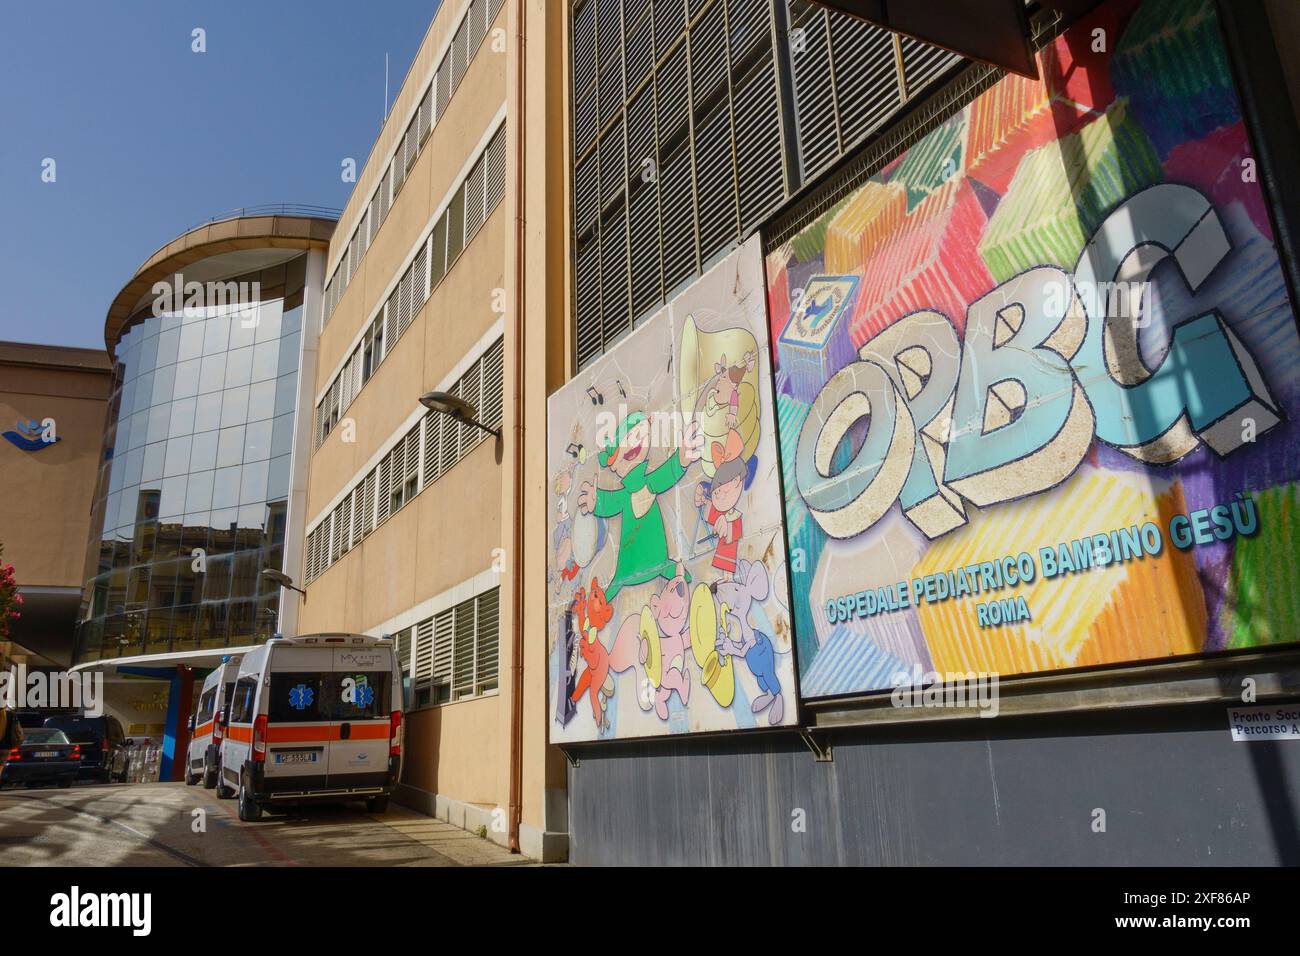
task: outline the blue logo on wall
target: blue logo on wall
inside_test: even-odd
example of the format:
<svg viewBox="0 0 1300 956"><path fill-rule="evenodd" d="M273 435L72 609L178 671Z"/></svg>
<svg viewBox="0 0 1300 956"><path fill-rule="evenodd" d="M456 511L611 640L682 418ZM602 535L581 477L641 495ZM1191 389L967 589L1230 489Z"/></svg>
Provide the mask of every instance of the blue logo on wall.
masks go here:
<svg viewBox="0 0 1300 956"><path fill-rule="evenodd" d="M18 421L15 426L17 431L3 431L3 436L18 448L25 451L38 451L59 441L53 430L53 419L46 419L48 426L48 438L44 423L35 420L31 420L26 422Z"/></svg>

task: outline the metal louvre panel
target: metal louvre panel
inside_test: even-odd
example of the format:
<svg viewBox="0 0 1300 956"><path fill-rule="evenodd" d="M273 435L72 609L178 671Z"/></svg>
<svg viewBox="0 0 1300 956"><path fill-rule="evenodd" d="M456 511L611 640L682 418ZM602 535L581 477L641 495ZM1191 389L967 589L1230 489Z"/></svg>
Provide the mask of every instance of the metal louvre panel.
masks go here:
<svg viewBox="0 0 1300 956"><path fill-rule="evenodd" d="M635 319L662 301L661 274L662 267L657 183L637 180L632 185L632 195L629 211L630 244L635 253L631 258L631 314Z"/></svg>
<svg viewBox="0 0 1300 956"><path fill-rule="evenodd" d="M359 245L359 254L363 257L369 245L370 239L369 216L369 207L367 206L363 213L362 218L357 230L357 234Z"/></svg>
<svg viewBox="0 0 1300 956"><path fill-rule="evenodd" d="M668 49L685 31L686 19L684 0L654 0L655 43L656 59L660 58Z"/></svg>
<svg viewBox="0 0 1300 956"><path fill-rule="evenodd" d="M364 482L363 505L363 521L362 525L363 535L367 535L374 529L375 521L375 497L377 484L378 468L375 468L367 475Z"/></svg>
<svg viewBox="0 0 1300 956"><path fill-rule="evenodd" d="M304 581L309 584L314 579L314 568L313 551L315 539L315 531L307 533L305 546L304 565Z"/></svg>
<svg viewBox="0 0 1300 956"><path fill-rule="evenodd" d="M440 474L444 474L455 465L458 459L459 443L459 430L461 426L449 416L443 415L441 419L441 431L440 442L441 466L439 470ZM453 394L460 394L454 388Z"/></svg>
<svg viewBox="0 0 1300 956"><path fill-rule="evenodd" d="M594 141L598 124L597 116L596 77L597 71L595 37L595 16L596 0L588 0L573 17L573 60L574 144L575 155L581 155Z"/></svg>
<svg viewBox="0 0 1300 956"><path fill-rule="evenodd" d="M909 37L901 37L900 42L906 91L908 99L913 98L950 67L960 61L960 57L946 50Z"/></svg>
<svg viewBox="0 0 1300 956"><path fill-rule="evenodd" d="M413 290L413 270L409 267L400 280L398 289L399 293L399 318L398 333L399 337L405 333L412 320Z"/></svg>
<svg viewBox="0 0 1300 956"><path fill-rule="evenodd" d="M422 144L430 132L433 124L432 109L432 86L424 94L417 112L417 144Z"/></svg>
<svg viewBox="0 0 1300 956"><path fill-rule="evenodd" d="M475 646L476 667L475 693L480 694L497 688L498 682L499 652L499 589L495 588L477 597Z"/></svg>
<svg viewBox="0 0 1300 956"><path fill-rule="evenodd" d="M624 40L621 25L621 0L594 0L597 4L597 27L599 122L602 127L619 111L625 99L623 69Z"/></svg>
<svg viewBox="0 0 1300 956"><path fill-rule="evenodd" d="M485 157L480 157L469 173L464 185L465 197L465 240L467 245L477 232L484 220L484 193L486 170Z"/></svg>
<svg viewBox="0 0 1300 956"><path fill-rule="evenodd" d="M576 293L575 297L577 362L580 367L590 358L600 354L602 347L600 332L600 321L599 246L598 239L594 232L584 245L579 245L576 254Z"/></svg>
<svg viewBox="0 0 1300 956"><path fill-rule="evenodd" d="M430 249L430 290L438 284L446 273L447 235L447 220L445 214L439 218L431 234Z"/></svg>
<svg viewBox="0 0 1300 956"><path fill-rule="evenodd" d="M405 439L406 450L405 457L405 477L408 482L414 478L418 479L420 464L420 446L422 430L421 426L418 422L408 432Z"/></svg>
<svg viewBox="0 0 1300 956"><path fill-rule="evenodd" d="M416 159L419 149L418 115L412 119L406 131L403 142L403 148L405 159L405 168L408 174Z"/></svg>
<svg viewBox="0 0 1300 956"><path fill-rule="evenodd" d="M450 52L444 58L436 73L434 82L436 99L436 114L440 121L445 115L451 94L450 73L451 75Z"/></svg>
<svg viewBox="0 0 1300 956"><path fill-rule="evenodd" d="M448 271L464 249L465 242L464 233L465 197L463 183L453 196L447 211L448 233L448 246L447 265Z"/></svg>
<svg viewBox="0 0 1300 956"><path fill-rule="evenodd" d="M364 383L363 378L363 373L364 357L362 348L359 346L356 356L353 368L353 396L358 395Z"/></svg>
<svg viewBox="0 0 1300 956"><path fill-rule="evenodd" d="M390 173L386 171L382 178L378 193L380 201L380 223L385 219L391 207L390 194L391 186Z"/></svg>
<svg viewBox="0 0 1300 956"><path fill-rule="evenodd" d="M472 60L486 33L486 0L473 0L466 17L468 29L467 36L467 59Z"/></svg>
<svg viewBox="0 0 1300 956"><path fill-rule="evenodd" d="M371 200L368 213L368 219L370 226L370 240L372 244L382 222L381 203L381 189L377 189Z"/></svg>
<svg viewBox="0 0 1300 956"><path fill-rule="evenodd" d="M323 297L324 310L323 317L326 322L332 315L332 307L334 284L333 278L326 285Z"/></svg>
<svg viewBox="0 0 1300 956"><path fill-rule="evenodd" d="M710 114L702 120L697 119L695 140L696 152L695 158L696 184L699 212L700 256L704 261L736 237L737 231L735 187L734 183L730 115L725 99L720 99Z"/></svg>
<svg viewBox="0 0 1300 956"><path fill-rule="evenodd" d="M658 136L661 144L686 134L689 119L688 115L687 54L686 48L683 44L670 56L656 73L656 88Z"/></svg>
<svg viewBox="0 0 1300 956"><path fill-rule="evenodd" d="M599 209L598 170L598 158L594 152L578 166L574 175L575 232L580 238L593 226Z"/></svg>
<svg viewBox="0 0 1300 956"><path fill-rule="evenodd" d="M450 684L452 673L453 647L455 628L454 624L455 612L454 608L448 608L433 617L434 628L433 647L433 679L435 686Z"/></svg>
<svg viewBox="0 0 1300 956"><path fill-rule="evenodd" d="M626 209L626 169L624 135L624 124L620 119L605 133L600 142L600 187L601 197L600 234L601 334L605 347L630 327L628 308L628 255Z"/></svg>
<svg viewBox="0 0 1300 956"><path fill-rule="evenodd" d="M500 428L503 418L503 394L504 352L503 339L499 339L484 355L481 361L483 366L483 388L480 406L480 421L492 428Z"/></svg>
<svg viewBox="0 0 1300 956"><path fill-rule="evenodd" d="M575 102L574 111L574 147L575 155L585 155L594 142L598 126L597 111L597 99L594 90Z"/></svg>
<svg viewBox="0 0 1300 956"><path fill-rule="evenodd" d="M836 106L840 119L842 140L846 150L884 122L899 106L901 102L892 33L884 29L848 16L831 13L829 19L836 92Z"/></svg>
<svg viewBox="0 0 1300 956"><path fill-rule="evenodd" d="M747 74L735 79L733 109L738 167L741 234L747 233L784 200L786 194L783 171L781 136L775 70L771 55L766 55Z"/></svg>
<svg viewBox="0 0 1300 956"><path fill-rule="evenodd" d="M382 460L378 468L379 474L377 492L377 508L376 527L383 524L390 514L390 491L391 471L387 460Z"/></svg>
<svg viewBox="0 0 1300 956"><path fill-rule="evenodd" d="M627 89L630 94L649 77L654 60L653 37L653 20L649 5L629 3L625 9L625 29L628 36L625 66Z"/></svg>
<svg viewBox="0 0 1300 956"><path fill-rule="evenodd" d="M351 496L352 523L351 542L352 547L359 545L364 536L363 524L364 506L364 480L353 489Z"/></svg>
<svg viewBox="0 0 1300 956"><path fill-rule="evenodd" d="M727 65L727 55L725 39L724 6L719 1L689 30L689 42L691 99L697 120L702 106L725 85Z"/></svg>
<svg viewBox="0 0 1300 956"><path fill-rule="evenodd" d="M473 694L475 663L474 659L476 622L475 607L475 600L472 598L455 606L452 694L453 700Z"/></svg>
<svg viewBox="0 0 1300 956"><path fill-rule="evenodd" d="M390 355L396 344L398 335L397 330L397 318L398 314L397 301L398 290L394 289L385 307L384 348L384 358Z"/></svg>
<svg viewBox="0 0 1300 956"><path fill-rule="evenodd" d="M461 378L458 391L460 396L477 409L481 406L481 391L482 361L475 362ZM467 454L485 433L474 426L466 424L461 424L459 455Z"/></svg>
<svg viewBox="0 0 1300 956"><path fill-rule="evenodd" d="M663 266L663 287L665 296L669 295L682 281L697 272L696 241L694 232L695 208L691 184L691 157L686 145L686 140L682 139L676 154L665 158L662 153L659 178L663 240L662 252Z"/></svg>
<svg viewBox="0 0 1300 956"><path fill-rule="evenodd" d="M766 48L770 53L771 33L772 0L727 0L727 17L730 49L733 63L746 57L761 47Z"/></svg>
<svg viewBox="0 0 1300 956"><path fill-rule="evenodd" d="M486 152L487 179L486 188L485 218L492 212L504 196L506 167L506 135L504 125L492 139Z"/></svg>
<svg viewBox="0 0 1300 956"><path fill-rule="evenodd" d="M602 217L600 249L601 321L601 338L606 349L631 327L629 311L627 217L627 212L621 192L616 202Z"/></svg>
<svg viewBox="0 0 1300 956"><path fill-rule="evenodd" d="M839 151L831 78L831 69L825 12L804 0L789 0L791 32L790 55L798 144L802 177L806 181L813 177L835 159ZM799 45L794 42L795 30L802 31Z"/></svg>
<svg viewBox="0 0 1300 956"><path fill-rule="evenodd" d="M433 681L434 635L434 621L432 617L418 623L415 627L415 659L414 680L416 684L422 684Z"/></svg>
<svg viewBox="0 0 1300 956"><path fill-rule="evenodd" d="M466 25L463 20L451 41L449 54L451 62L450 89L452 95L457 90L467 68L466 31Z"/></svg>
<svg viewBox="0 0 1300 956"><path fill-rule="evenodd" d="M493 21L503 5L504 0L489 0L488 20L489 24Z"/></svg>
<svg viewBox="0 0 1300 956"><path fill-rule="evenodd" d="M426 487L438 478L440 474L439 441L439 420L441 416L429 411L423 421L424 432L423 473L422 486Z"/></svg>
<svg viewBox="0 0 1300 956"><path fill-rule="evenodd" d="M339 516L338 523L338 544L337 549L340 554L346 553L351 548L351 496L345 496L335 513Z"/></svg>
<svg viewBox="0 0 1300 956"><path fill-rule="evenodd" d="M631 256L631 313L633 317L641 315L647 307L658 303L661 298L661 260L658 203L658 179L655 137L655 118L652 86L647 86L629 105L627 112L629 225Z"/></svg>
<svg viewBox="0 0 1300 956"><path fill-rule="evenodd" d="M428 241L426 240L420 247L412 267L412 317L418 314L428 295L425 281L428 270Z"/></svg>
<svg viewBox="0 0 1300 956"><path fill-rule="evenodd" d="M392 178L392 190L394 201L399 194L405 180L404 157L404 140L398 142L398 145L390 167L390 174Z"/></svg>

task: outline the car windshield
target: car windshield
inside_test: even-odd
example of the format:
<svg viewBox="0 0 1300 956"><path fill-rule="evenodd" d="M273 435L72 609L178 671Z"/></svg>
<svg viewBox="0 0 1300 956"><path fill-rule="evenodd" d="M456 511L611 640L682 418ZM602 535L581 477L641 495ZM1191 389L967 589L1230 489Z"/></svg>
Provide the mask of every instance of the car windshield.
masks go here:
<svg viewBox="0 0 1300 956"><path fill-rule="evenodd" d="M106 729L99 720L91 718L47 718L45 728L60 730L65 733L69 741L81 743L93 743L99 741L107 736Z"/></svg>
<svg viewBox="0 0 1300 956"><path fill-rule="evenodd" d="M71 742L63 731L47 727L33 728L25 731L23 743L27 745L42 744L60 744L65 745Z"/></svg>

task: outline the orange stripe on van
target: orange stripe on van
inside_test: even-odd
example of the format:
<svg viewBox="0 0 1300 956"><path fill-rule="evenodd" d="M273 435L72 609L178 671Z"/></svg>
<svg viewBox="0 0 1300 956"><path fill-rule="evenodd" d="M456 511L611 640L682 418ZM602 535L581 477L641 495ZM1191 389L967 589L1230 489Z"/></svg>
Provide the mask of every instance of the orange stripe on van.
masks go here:
<svg viewBox="0 0 1300 956"><path fill-rule="evenodd" d="M191 738L196 739L210 735L212 731L213 723L212 721L208 721L203 724L196 727Z"/></svg>
<svg viewBox="0 0 1300 956"><path fill-rule="evenodd" d="M297 743L321 743L341 740L341 728L337 726L308 724L281 724L268 726L266 733L267 744ZM385 721L350 722L349 740L389 740L391 730L389 722ZM231 724L227 729L226 735L229 740L248 743L252 743L252 726Z"/></svg>

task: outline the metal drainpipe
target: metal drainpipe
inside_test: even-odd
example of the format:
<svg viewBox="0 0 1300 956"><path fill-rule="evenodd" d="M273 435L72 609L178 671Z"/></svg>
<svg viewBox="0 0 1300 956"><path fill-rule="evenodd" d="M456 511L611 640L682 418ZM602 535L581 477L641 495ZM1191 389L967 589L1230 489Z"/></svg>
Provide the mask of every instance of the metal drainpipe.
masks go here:
<svg viewBox="0 0 1300 956"><path fill-rule="evenodd" d="M512 852L520 852L519 832L522 817L523 645L523 570L524 555L523 508L523 459L524 449L523 396L525 346L524 342L525 266L526 261L524 140L526 85L526 0L517 0L517 57L515 138L516 191L515 238L516 248L515 277L513 404L514 408L513 507L512 524L515 578L511 591L512 644L511 719L511 758L509 797L509 847Z"/></svg>

